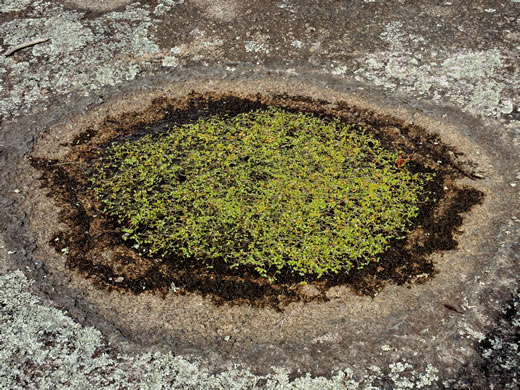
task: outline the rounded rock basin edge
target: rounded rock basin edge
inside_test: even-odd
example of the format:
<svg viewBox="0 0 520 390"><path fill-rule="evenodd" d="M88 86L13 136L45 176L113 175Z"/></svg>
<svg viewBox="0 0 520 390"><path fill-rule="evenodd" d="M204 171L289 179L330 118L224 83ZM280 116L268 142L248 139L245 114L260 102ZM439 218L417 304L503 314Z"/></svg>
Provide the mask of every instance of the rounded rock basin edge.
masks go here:
<svg viewBox="0 0 520 390"><path fill-rule="evenodd" d="M402 335L396 348L422 352L445 366L450 353L437 353L455 348L447 335L458 335L459 326L447 306L463 310L465 302L474 294L464 282L483 276L484 266L488 274L493 265L485 264L486 246L482 246L482 240L488 241L496 230L496 214L503 211L503 196L501 189L507 190L506 183L487 151L457 128L437 123L427 116L415 113L412 121L462 154L458 157L459 165L483 178L478 180L463 178L458 184L477 188L485 194L483 202L465 215L461 233L457 235L458 249L433 255L433 259L438 275L425 283L411 287L388 285L376 297L358 296L342 286L329 290L326 302L292 302L281 313L270 307L260 308L243 306L218 305L195 294L179 297L172 291L164 298L151 293L134 294L100 290L78 273L70 272L65 265L65 258L49 245L53 232L60 224L56 206L40 187L38 172L25 160L19 168L30 195L25 198L25 205L32 205L29 215L30 229L37 237L35 256L45 262L48 274L58 289L73 297L71 313L82 311L80 321L103 323L102 330L119 347L137 351L153 349L171 350L185 357L199 358L215 371L228 367L230 361L240 363L254 372L265 373L274 365L286 367L294 373L305 372L326 376L355 362L359 364L388 360L389 356L380 354L382 346ZM409 125L410 111L367 102L350 94L317 87L310 84L263 80L251 82L227 82L219 81L176 83L168 87L113 99L61 126L48 129L36 142L31 156L60 159L67 154L67 145L89 130L97 131L107 124L107 119L119 124L151 121L161 117L163 108L173 100L181 100L193 93L277 99L300 96L301 105L320 103L328 110L339 104L356 108L361 116L367 114ZM445 335L426 352L422 347L424 341L437 334ZM468 341L461 339L458 348ZM464 359L472 358L470 351Z"/></svg>

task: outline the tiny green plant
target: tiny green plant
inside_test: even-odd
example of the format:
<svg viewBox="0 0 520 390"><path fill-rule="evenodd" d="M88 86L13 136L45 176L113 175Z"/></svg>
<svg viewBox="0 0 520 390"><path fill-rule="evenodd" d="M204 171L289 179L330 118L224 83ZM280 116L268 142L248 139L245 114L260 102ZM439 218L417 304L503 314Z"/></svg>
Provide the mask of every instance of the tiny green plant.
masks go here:
<svg viewBox="0 0 520 390"><path fill-rule="evenodd" d="M252 267L263 277L275 278L283 269L302 275L321 275L360 269L386 250L392 240L405 238L421 205L426 201L424 185L434 174L410 173L401 154L384 148L379 141L358 126L346 125L337 120L325 120L309 114L288 112L276 107L227 117L215 116L182 126L172 126L165 134L145 136L136 141L114 143L101 152L90 181L105 213L115 219L120 226L123 237L145 256L182 256L210 266L216 261L224 261L232 268L241 266Z"/></svg>

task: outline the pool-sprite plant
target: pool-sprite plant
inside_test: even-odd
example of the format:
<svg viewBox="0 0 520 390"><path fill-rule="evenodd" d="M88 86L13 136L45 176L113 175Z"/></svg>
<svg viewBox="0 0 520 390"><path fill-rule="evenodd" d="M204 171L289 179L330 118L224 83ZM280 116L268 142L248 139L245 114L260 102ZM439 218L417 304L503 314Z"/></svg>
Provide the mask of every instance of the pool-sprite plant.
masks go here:
<svg viewBox="0 0 520 390"><path fill-rule="evenodd" d="M421 205L425 201L424 184L434 175L408 172L399 153L384 148L379 141L359 127L343 124L337 120L325 120L305 113L292 113L279 109L272 108L226 117L215 116L185 125L173 126L162 135L147 135L136 141L114 143L101 152L91 179L92 186L106 214L116 219L125 237L146 256L182 256L209 266L218 258L233 267L251 266L263 277L275 278L283 269L301 275L310 274L318 277L330 273L347 272L353 268L361 268L387 249L392 239L405 237Z"/></svg>

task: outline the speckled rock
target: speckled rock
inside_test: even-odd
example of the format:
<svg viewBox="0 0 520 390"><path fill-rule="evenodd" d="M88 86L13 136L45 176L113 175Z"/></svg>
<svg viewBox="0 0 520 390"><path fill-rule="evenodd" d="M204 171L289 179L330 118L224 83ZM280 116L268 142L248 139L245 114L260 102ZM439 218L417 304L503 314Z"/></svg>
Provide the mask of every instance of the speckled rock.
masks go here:
<svg viewBox="0 0 520 390"><path fill-rule="evenodd" d="M12 389L38 388L233 389L438 389L518 388L520 363L518 293L520 211L520 82L520 0L443 1L359 0L344 2L299 0L248 1L164 0L138 1L116 0L0 0L0 226L0 387ZM293 89L309 95L313 87L350 96L367 109L396 117L406 124L420 123L433 132L437 127L447 142L455 142L478 162L484 184L497 189L493 216L484 209L472 216L461 237L455 263L448 253L436 257L441 281L449 281L451 271L458 277L458 292L437 290L438 305L428 315L439 318L435 329L451 329L444 333L420 324L411 311L386 325L387 337L374 337L369 350L360 342L343 351L350 361L322 377L286 369L298 364L283 357L300 355L281 345L257 345L258 357L280 361L268 374L259 374L232 359L222 361L217 350L205 361L195 351L189 356L177 356L175 348L136 342L136 338L151 338L159 327L137 336L117 325L101 311L93 310L83 290L73 284L77 275L63 271L58 282L36 248L41 232L31 230L28 217L39 208L30 202L32 190L22 184L20 171L37 140L50 133L57 145L66 141L80 124L77 119L94 111L100 119L113 113L108 107L118 106L121 113L128 97L182 85L186 91L248 81L251 91L276 92L276 85L293 85ZM334 366L328 354L346 335L332 331L307 340L313 347L300 353ZM359 335L369 334L378 324L369 321L368 312L384 299L397 299L403 287L393 286L367 303L367 320ZM433 287L427 283L410 292L419 308L432 307L431 299L421 293ZM233 355L233 328L215 332L228 356ZM327 297L339 307L350 307L341 288L328 290ZM4 57L9 47L40 38L50 39Z"/></svg>

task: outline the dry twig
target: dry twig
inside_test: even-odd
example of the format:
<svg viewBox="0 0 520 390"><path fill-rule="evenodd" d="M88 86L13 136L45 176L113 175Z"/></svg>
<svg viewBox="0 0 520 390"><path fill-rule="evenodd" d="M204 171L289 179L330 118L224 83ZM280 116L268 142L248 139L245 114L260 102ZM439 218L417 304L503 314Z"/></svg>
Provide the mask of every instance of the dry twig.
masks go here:
<svg viewBox="0 0 520 390"><path fill-rule="evenodd" d="M15 46L8 50L4 53L4 56L9 56L13 54L15 52L24 48L31 46L48 41L51 38L40 38L42 39L37 39L25 42Z"/></svg>

